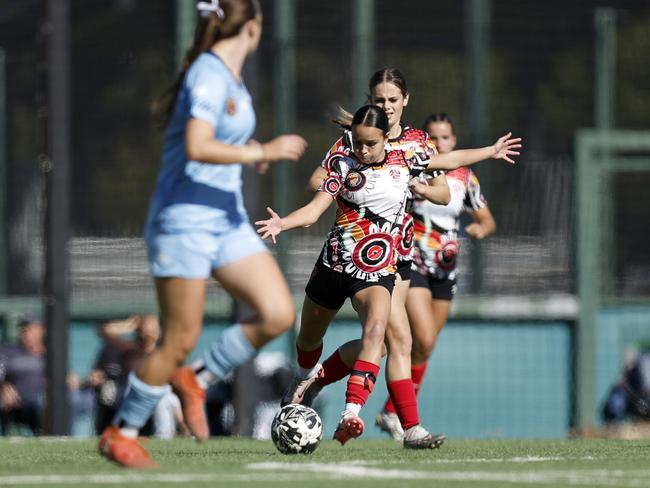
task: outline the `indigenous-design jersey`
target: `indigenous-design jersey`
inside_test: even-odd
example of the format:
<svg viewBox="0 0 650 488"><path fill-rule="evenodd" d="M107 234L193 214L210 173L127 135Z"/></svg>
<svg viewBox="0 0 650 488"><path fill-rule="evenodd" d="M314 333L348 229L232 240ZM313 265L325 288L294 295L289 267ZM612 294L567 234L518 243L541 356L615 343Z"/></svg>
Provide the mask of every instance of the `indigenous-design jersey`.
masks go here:
<svg viewBox="0 0 650 488"><path fill-rule="evenodd" d="M340 151L330 150L323 166L328 172L319 189L335 198L338 206L334 225L327 237L319 259L322 264L334 270L365 281L377 281L380 277L394 274L396 261L395 244L398 238L408 195L408 182L414 160L407 162L402 151L389 151L383 162L369 165L359 162L345 147L345 134L342 141L337 141L333 148L344 148Z"/></svg>
<svg viewBox="0 0 650 488"><path fill-rule="evenodd" d="M479 181L474 173L469 168L459 168L446 174L451 196L449 205L437 205L425 200L415 198L412 212L414 219L415 244L413 269L424 275L431 275L439 279L455 279L457 274L457 256L459 251L458 234L460 216L463 211L471 212L486 207L487 203L481 192Z"/></svg>
<svg viewBox="0 0 650 488"><path fill-rule="evenodd" d="M428 134L424 131L403 125L401 134L397 138L389 140L387 144L387 150L398 150L403 152L406 160L414 162L412 163L411 177L423 177L422 173L428 167L430 156L437 153L435 145L430 138ZM406 203L406 207L400 227L400 232L396 243L397 261L409 261L413 259L412 255L414 246L413 227L414 223L411 212L413 197L409 190ZM434 178L442 174L442 171L435 171L430 175Z"/></svg>

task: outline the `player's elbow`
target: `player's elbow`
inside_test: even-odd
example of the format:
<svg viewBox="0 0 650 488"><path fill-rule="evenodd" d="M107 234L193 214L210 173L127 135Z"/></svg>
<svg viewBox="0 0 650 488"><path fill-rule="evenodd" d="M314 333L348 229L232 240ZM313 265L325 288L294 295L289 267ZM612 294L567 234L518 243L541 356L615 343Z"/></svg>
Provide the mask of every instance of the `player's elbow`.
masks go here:
<svg viewBox="0 0 650 488"><path fill-rule="evenodd" d="M187 140L186 145L186 155L188 160L195 161L203 161L203 152L201 149L201 145L196 142Z"/></svg>
<svg viewBox="0 0 650 488"><path fill-rule="evenodd" d="M491 218L487 218L479 222L483 230L484 237L487 237L495 233L497 228L495 220Z"/></svg>
<svg viewBox="0 0 650 488"><path fill-rule="evenodd" d="M451 201L451 194L448 186L446 185L444 186L446 187L443 191L440 197L440 201L439 204L442 205L448 205Z"/></svg>

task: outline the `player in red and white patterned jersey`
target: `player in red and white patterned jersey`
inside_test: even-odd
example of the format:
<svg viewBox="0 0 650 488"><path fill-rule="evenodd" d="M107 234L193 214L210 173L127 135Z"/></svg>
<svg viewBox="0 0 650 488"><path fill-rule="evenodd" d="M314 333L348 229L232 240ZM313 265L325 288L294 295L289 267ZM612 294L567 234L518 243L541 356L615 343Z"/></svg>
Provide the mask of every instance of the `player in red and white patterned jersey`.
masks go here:
<svg viewBox="0 0 650 488"><path fill-rule="evenodd" d="M421 160L429 160L430 156L437 153L436 148L426 132L400 124L401 131L397 137L389 139L388 146L390 150L402 151L407 159L414 158ZM408 281L409 279L413 248L413 219L410 211L413 200L412 192L407 201L398 242L396 243L397 261L397 266L401 281ZM432 189L428 193L428 198L440 204L445 204L449 199L449 193L444 172L435 170L428 174ZM423 171L412 171L412 176L416 177L413 184L416 185ZM426 187L420 185L421 190L426 192ZM404 285L405 291L408 286Z"/></svg>
<svg viewBox="0 0 650 488"><path fill-rule="evenodd" d="M459 250L458 235L461 213L468 212L474 221L464 228L466 233L476 239L483 239L496 231L496 223L481 192L479 181L475 174L466 167L447 173L447 179L451 193L451 202L445 206L437 205L422 199L416 201L413 208L415 223L415 246L413 271L406 306L413 339L411 372L416 394L419 388L438 336L447 320L452 300L456 290L456 261ZM425 128L442 153L449 153L457 144L451 120L445 113L430 115L425 122ZM396 411L390 400L386 404L385 411Z"/></svg>
<svg viewBox="0 0 650 488"><path fill-rule="evenodd" d="M404 438L404 447L438 447L445 436L433 436L420 426L416 399L410 376L411 333L405 308L406 298L409 288L410 263L412 244L412 220L405 209L399 238L396 243L399 259L395 288L392 295L391 312L386 335L387 344L390 351L387 363L387 383L392 396L398 400L398 414L390 417L396 431L405 428L407 432ZM508 135L498 141L491 151L487 148L457 152L441 155L435 153L435 147L425 131L406 127L401 124L402 113L409 100L409 96L403 75L396 69L387 68L372 75L369 85L372 103L384 109L389 121L389 142L386 149L400 151L408 159L428 160L427 170L442 169L451 170L477 162L478 152L511 162L509 155L519 154L513 150L520 147L519 139L510 140ZM360 341L353 341L345 344L323 363L325 373L323 378L316 379L313 390L339 380L348 374L360 347ZM445 176L440 174L432 180L431 186L412 178L409 187L413 194L443 204L449 201L450 195ZM310 188L316 189L324 177L328 158L315 172L310 179ZM298 356L299 364L301 359L301 346L307 351L318 352L319 343L313 343L307 348L298 340ZM331 148L330 152L346 151L345 135ZM504 150L510 154L499 154L502 143L510 147ZM306 367L310 362L306 361L300 365ZM411 174L418 177L418 171Z"/></svg>
<svg viewBox="0 0 650 488"><path fill-rule="evenodd" d="M387 141L388 121L384 111L374 105L367 105L356 111L351 124L351 150L331 153L327 161L327 175L310 203L282 218L269 209L271 219L255 222L263 238L270 237L274 240L281 231L313 224L334 200L338 206L335 223L328 235L322 251L307 285L300 332L297 340L298 362L304 369L301 380L307 377L313 381L322 369L317 363L322 349L322 340L329 324L347 298L352 299L362 323L364 342L352 368L346 394L346 406L334 437L343 444L363 432L363 422L358 415L374 386L379 367L395 276L395 256L394 245L400 226L411 168L419 162L415 159L408 161L398 152L387 152L384 147ZM300 381L289 393L283 403L301 402L306 382Z"/></svg>

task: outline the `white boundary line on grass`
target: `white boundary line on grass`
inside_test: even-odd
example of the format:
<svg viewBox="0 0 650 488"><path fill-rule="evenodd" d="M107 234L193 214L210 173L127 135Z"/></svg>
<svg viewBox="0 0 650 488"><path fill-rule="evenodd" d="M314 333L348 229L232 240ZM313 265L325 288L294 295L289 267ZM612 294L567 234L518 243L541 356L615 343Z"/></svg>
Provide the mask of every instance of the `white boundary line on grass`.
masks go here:
<svg viewBox="0 0 650 488"><path fill-rule="evenodd" d="M598 469L594 470L578 470L530 471L517 473L484 471L447 471L433 472L418 470L384 469L373 467L356 466L339 463L295 463L266 462L248 464L248 468L253 470L307 472L332 475L340 479L358 478L363 479L391 479L463 481L542 484L555 483L564 483L576 486L609 486L634 488L639 487L647 488L650 475L650 470L637 470L631 471Z"/></svg>
<svg viewBox="0 0 650 488"><path fill-rule="evenodd" d="M140 472L140 473L72 475L20 475L0 476L0 486L43 485L64 484L85 486L130 483L134 484L143 483L225 483L304 482L320 480L381 479L386 480L417 480L516 483L542 484L561 483L572 486L646 488L650 477L650 470L608 470L604 469L533 471L519 472L469 471L446 471L432 472L422 470L370 467L345 463L314 463L265 462L248 464L246 468L254 472L246 474L213 473L209 474Z"/></svg>
<svg viewBox="0 0 650 488"><path fill-rule="evenodd" d="M73 485L102 485L106 484L141 483L230 483L239 482L243 483L273 481L308 481L312 477L283 474L278 474L271 478L266 474L221 474L217 473L207 474L177 473L143 473L115 474L62 475L20 475L0 476L0 486L68 484Z"/></svg>
<svg viewBox="0 0 650 488"><path fill-rule="evenodd" d="M535 463L557 461L561 462L568 461L596 461L603 458L593 456L571 457L561 457L559 456L551 457L527 456L525 457L497 458L465 458L445 459L446 458L435 459L407 460L409 459L395 460L356 460L344 462L347 465L380 465L419 464L469 464L473 463L482 464L515 463Z"/></svg>

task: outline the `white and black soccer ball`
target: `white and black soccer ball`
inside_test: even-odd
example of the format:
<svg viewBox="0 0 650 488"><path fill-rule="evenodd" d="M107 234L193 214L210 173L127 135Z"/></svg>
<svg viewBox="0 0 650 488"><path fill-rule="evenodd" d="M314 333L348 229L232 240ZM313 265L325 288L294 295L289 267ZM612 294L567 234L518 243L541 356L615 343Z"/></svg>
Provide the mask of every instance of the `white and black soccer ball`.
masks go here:
<svg viewBox="0 0 650 488"><path fill-rule="evenodd" d="M271 436L274 444L279 451L285 454L308 454L314 452L318 446L322 438L323 429L321 420L316 411L309 407L299 404L290 404L281 408L275 416L272 423L271 430Z"/></svg>

